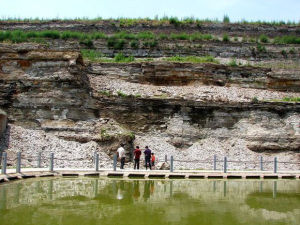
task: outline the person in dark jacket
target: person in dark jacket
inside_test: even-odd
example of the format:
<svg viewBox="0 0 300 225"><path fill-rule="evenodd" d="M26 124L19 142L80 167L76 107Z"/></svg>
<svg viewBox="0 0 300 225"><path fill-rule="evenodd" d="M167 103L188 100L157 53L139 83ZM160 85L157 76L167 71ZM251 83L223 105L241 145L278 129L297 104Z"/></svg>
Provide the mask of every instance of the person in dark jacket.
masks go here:
<svg viewBox="0 0 300 225"><path fill-rule="evenodd" d="M140 159L140 157L142 153L140 149L139 150L139 146L136 146L136 149L134 151L134 169L139 169Z"/></svg>
<svg viewBox="0 0 300 225"><path fill-rule="evenodd" d="M151 169L151 151L147 145L145 148L144 155L145 153L145 161L146 171L147 169L149 164L150 171Z"/></svg>

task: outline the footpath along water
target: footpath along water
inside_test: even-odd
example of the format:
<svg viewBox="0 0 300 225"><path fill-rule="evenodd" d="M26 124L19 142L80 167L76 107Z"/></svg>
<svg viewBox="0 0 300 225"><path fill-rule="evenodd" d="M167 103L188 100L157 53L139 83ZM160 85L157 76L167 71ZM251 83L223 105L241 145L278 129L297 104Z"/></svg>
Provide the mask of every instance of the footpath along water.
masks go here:
<svg viewBox="0 0 300 225"><path fill-rule="evenodd" d="M170 180L162 180L103 178L40 178L0 184L0 225L24 225L35 224L42 225L47 224L56 225L92 225L97 224L106 225L110 224L135 225L155 225L170 224L174 225L217 224L233 225L244 224L283 224L296 225L300 224L300 180L182 180L178 179Z"/></svg>

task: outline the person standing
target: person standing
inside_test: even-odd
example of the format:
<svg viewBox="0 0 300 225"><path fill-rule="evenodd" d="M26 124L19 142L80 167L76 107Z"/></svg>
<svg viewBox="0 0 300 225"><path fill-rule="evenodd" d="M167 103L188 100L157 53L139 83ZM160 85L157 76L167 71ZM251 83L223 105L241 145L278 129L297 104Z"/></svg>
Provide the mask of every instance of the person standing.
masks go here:
<svg viewBox="0 0 300 225"><path fill-rule="evenodd" d="M154 153L151 153L151 164L154 170L155 164L155 157Z"/></svg>
<svg viewBox="0 0 300 225"><path fill-rule="evenodd" d="M124 144L120 144L120 146L117 150L118 157L120 158L121 166L120 164L120 169L124 169L125 159L125 153Z"/></svg>
<svg viewBox="0 0 300 225"><path fill-rule="evenodd" d="M139 146L136 146L136 149L134 151L134 162L135 160L134 165L134 169L139 169L140 159L141 153L141 149L140 151Z"/></svg>
<svg viewBox="0 0 300 225"><path fill-rule="evenodd" d="M151 171L151 151L147 145L145 148L144 155L145 153L145 161L146 171L148 166L148 164Z"/></svg>

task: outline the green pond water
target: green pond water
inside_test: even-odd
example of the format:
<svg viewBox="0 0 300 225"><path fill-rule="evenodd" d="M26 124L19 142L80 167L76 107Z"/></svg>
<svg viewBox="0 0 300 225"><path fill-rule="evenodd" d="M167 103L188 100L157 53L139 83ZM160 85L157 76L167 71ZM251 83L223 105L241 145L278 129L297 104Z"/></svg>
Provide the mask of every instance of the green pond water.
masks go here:
<svg viewBox="0 0 300 225"><path fill-rule="evenodd" d="M43 178L0 184L0 225L12 225L16 224L25 225L29 224L42 225L94 225L98 224L103 225L109 224L114 225L122 224L127 225L163 225L168 224L181 225L214 224L219 225L226 224L230 225L245 224L253 225L266 224L277 224L300 225L300 180L294 180L185 180L136 180L85 178Z"/></svg>

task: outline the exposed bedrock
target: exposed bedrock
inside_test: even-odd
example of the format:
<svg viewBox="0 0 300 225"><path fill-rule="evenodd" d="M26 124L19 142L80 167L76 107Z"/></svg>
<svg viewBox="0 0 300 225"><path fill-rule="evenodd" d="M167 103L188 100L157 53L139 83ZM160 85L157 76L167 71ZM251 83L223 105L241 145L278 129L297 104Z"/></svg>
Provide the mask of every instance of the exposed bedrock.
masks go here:
<svg viewBox="0 0 300 225"><path fill-rule="evenodd" d="M177 168L209 168L212 164L200 165L189 161L211 159L215 153L220 157L227 156L233 159L258 161L261 155L270 161L276 155L282 161L299 162L299 139L300 104L270 101L264 101L265 96L270 99L281 99L287 96L298 97L299 76L287 76L286 70L282 71L282 76L271 70L251 67L229 67L225 65L177 63L160 63L156 62L123 64L93 64L86 67L79 52L68 50L48 50L41 45L23 44L14 45L2 44L0 48L0 106L8 115L8 125L0 145L1 150L6 150L9 154L9 163L14 165L16 152L21 151L26 159L24 165L36 165L34 158L40 150L43 154L43 165L47 165L49 154L52 150L58 159L55 166L64 167L91 167L93 152L100 152L102 166L112 166L111 158L120 143L125 143L128 159L135 143L143 147L147 144L156 152L159 159L163 159L164 154L173 155L177 158L188 162L176 162ZM288 165L282 164L280 169L299 169L299 164ZM236 165L232 168L242 169L251 169L250 165ZM285 86L281 84L273 85L272 81L289 80ZM139 90L135 94L131 93L132 89ZM271 170L272 164L265 166ZM257 95L258 99L251 101ZM284 90L284 92L272 89Z"/></svg>
<svg viewBox="0 0 300 225"><path fill-rule="evenodd" d="M89 95L87 80L82 72L83 65L81 57L78 52L62 51L51 51L42 49L34 50L26 49L26 45L21 49L5 48L0 48L0 75L1 85L0 106L5 107L9 115L10 121L25 122L28 124L34 123L38 123L38 119L66 119L81 120L94 119L98 117L98 109L95 108L93 100Z"/></svg>
<svg viewBox="0 0 300 225"><path fill-rule="evenodd" d="M67 162L72 158L78 161L77 167L93 165L86 162L91 159L95 151L103 153L102 160L109 159L121 142L126 144L128 149L132 147L133 135L127 130L121 127L110 118L100 118L100 111L94 99L90 96L89 81L83 70L82 58L78 52L70 51L52 51L41 49L32 49L32 45L15 45L19 48L8 47L0 49L0 106L8 113L9 127L6 132L6 137L1 142L0 149L9 151L9 163L14 163L16 152L21 151L25 157L36 157L38 152L43 152L43 157L49 157L49 152L54 151L60 160L56 166L74 166L74 161ZM35 161L30 160L25 162L30 165L36 165ZM111 164L111 160L105 162Z"/></svg>
<svg viewBox="0 0 300 225"><path fill-rule="evenodd" d="M268 89L274 89L284 91L294 91L299 92L300 80L300 71L296 69L282 70L247 66L237 67L207 63L205 64L183 63L161 62L146 62L142 63L132 63L128 64L108 63L94 63L89 65L87 70L89 74L113 77L126 80L130 82L148 83L155 85L185 85L190 84L195 81L197 81L204 85L228 86L234 86L247 88Z"/></svg>
<svg viewBox="0 0 300 225"><path fill-rule="evenodd" d="M136 57L151 57L155 58L160 57L171 57L176 55L185 56L205 56L210 55L214 57L231 58L239 58L254 61L277 59L291 59L295 60L299 59L300 50L299 45L288 44L284 45L264 44L265 49L263 51L259 48L257 43L239 43L216 41L193 41L193 42L186 40L160 40L156 47L144 47L142 40L139 44L138 48L133 48L130 46L130 42L124 44L124 48L122 51L124 55L130 55ZM119 51L107 47L107 40L97 40L93 42L93 48L99 51L108 57L112 57ZM82 48L85 46L78 45ZM55 44L59 46L59 43Z"/></svg>
<svg viewBox="0 0 300 225"><path fill-rule="evenodd" d="M281 60L285 60L289 59L299 61L300 47L296 44L283 44L277 45L269 43L264 44L265 49L263 50L259 48L257 43L226 42L220 41L199 41L177 40L159 40L156 47L145 46L144 44L148 40L140 40L137 47L131 47L130 40L125 41L123 49L118 50L108 47L107 40L98 40L93 40L93 44L92 49L99 51L104 55L108 57L114 57L121 50L124 55L133 56L137 58L152 57L150 58L166 57L170 57L178 55L183 56L205 56L210 55L214 57L229 58L236 58L245 59L251 61L265 61L274 59ZM37 46L55 51L68 50L70 51L90 48L78 40L61 40L45 39L46 44L26 44L32 46L32 48L37 48Z"/></svg>
<svg viewBox="0 0 300 225"><path fill-rule="evenodd" d="M300 105L273 103L269 105L265 103L257 104L228 104L206 103L188 101L156 100L129 98L125 100L120 98L113 100L101 100L103 109L103 115L113 118L121 124L138 133L151 132L159 132L164 136L168 136L170 141L175 147L182 148L193 145L196 141L210 137L221 139L230 139L234 137L246 140L249 149L257 152L269 150L280 151L290 150L297 151L300 149L300 135L299 121Z"/></svg>

